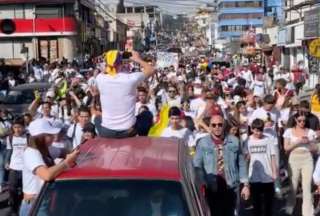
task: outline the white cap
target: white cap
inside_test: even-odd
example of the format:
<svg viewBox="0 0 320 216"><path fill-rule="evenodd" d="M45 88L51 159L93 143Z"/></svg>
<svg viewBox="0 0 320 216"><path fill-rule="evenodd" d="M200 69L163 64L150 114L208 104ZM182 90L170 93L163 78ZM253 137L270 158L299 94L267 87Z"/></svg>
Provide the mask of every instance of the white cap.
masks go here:
<svg viewBox="0 0 320 216"><path fill-rule="evenodd" d="M38 136L44 134L50 134L54 135L59 133L61 129L62 128L57 128L52 126L48 121L42 118L41 119L37 119L31 122L28 128L29 132L31 136Z"/></svg>

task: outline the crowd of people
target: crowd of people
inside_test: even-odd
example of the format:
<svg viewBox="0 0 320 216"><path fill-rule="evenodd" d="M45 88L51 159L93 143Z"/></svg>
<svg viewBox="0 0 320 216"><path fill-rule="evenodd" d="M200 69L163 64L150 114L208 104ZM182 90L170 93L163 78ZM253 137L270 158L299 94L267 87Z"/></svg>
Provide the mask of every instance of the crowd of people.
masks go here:
<svg viewBox="0 0 320 216"><path fill-rule="evenodd" d="M184 140L190 151L198 181L206 186L207 201L213 215L223 216L240 215L239 207L241 202L252 208L255 216L274 215L273 208L275 197L282 198L285 179L289 179L290 188L285 211L289 216L293 213L300 182L302 191L302 216L311 216L315 214L313 196L314 186L320 185L320 161L314 167L319 151L320 122L320 84L316 85L315 91L307 101L298 99L309 74L301 63L288 71L277 64L266 67L254 61L236 65L224 65L214 64L214 57L191 57L181 56L179 67L169 67L155 70L155 59L151 56L146 56L143 60L135 50L129 53L112 50L86 64L91 68L82 71L76 61L70 62L66 61L50 63L33 61L29 67L30 74L9 75L1 81L1 94L6 95L10 88L20 83L49 82L53 86L43 95L35 91L35 98L26 112L10 120L6 110L0 110L0 133L1 137L0 164L0 190L8 189L10 193L9 203L12 208L12 215L27 215L44 182L52 180L63 171L73 166L79 153L77 147L83 143L98 136L108 138L124 138L136 136L150 136L173 137ZM166 118L169 123L164 127L158 127ZM9 177L5 183L6 172Z"/></svg>

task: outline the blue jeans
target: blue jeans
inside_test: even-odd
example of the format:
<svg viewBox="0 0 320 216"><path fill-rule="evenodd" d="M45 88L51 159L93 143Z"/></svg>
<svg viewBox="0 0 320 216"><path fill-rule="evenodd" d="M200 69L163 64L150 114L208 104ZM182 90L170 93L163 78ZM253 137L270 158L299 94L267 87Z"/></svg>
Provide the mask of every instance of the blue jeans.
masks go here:
<svg viewBox="0 0 320 216"><path fill-rule="evenodd" d="M34 202L28 202L24 200L23 200L20 208L19 215L20 216L28 216L31 210L33 203Z"/></svg>
<svg viewBox="0 0 320 216"><path fill-rule="evenodd" d="M30 213L34 203L34 202L36 199L34 201L30 201L30 202L23 200L21 205L20 207L19 216L29 216ZM50 215L48 211L48 207L49 205L48 200L43 200L41 203L40 207L37 210L36 215L39 216L46 216Z"/></svg>

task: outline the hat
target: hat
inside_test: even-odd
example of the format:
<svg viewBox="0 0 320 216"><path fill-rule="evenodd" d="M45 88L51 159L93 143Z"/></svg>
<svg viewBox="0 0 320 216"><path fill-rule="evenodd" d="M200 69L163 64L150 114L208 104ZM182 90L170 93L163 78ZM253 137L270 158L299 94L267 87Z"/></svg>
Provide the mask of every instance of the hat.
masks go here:
<svg viewBox="0 0 320 216"><path fill-rule="evenodd" d="M52 126L47 120L43 119L37 119L33 121L32 121L29 126L28 129L31 136L38 136L44 134L49 134L54 135L59 133L61 129L62 128L57 128Z"/></svg>

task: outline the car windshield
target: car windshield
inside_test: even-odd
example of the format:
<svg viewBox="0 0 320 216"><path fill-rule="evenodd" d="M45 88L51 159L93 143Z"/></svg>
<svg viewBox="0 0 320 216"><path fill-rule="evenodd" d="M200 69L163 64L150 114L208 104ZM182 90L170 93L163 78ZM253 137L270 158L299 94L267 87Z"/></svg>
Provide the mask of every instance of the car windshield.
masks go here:
<svg viewBox="0 0 320 216"><path fill-rule="evenodd" d="M34 99L34 95L33 91L29 90L24 90L26 91L10 91L6 96L1 98L1 102L5 104L31 104Z"/></svg>
<svg viewBox="0 0 320 216"><path fill-rule="evenodd" d="M164 181L130 180L73 180L71 181L59 181L50 183L46 189L39 205L34 215L41 216L104 216L150 216L154 215L169 216L190 216L180 182Z"/></svg>

